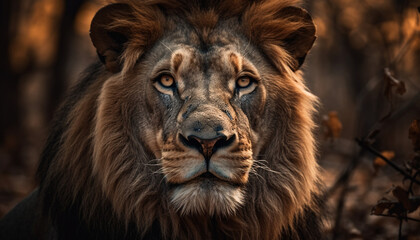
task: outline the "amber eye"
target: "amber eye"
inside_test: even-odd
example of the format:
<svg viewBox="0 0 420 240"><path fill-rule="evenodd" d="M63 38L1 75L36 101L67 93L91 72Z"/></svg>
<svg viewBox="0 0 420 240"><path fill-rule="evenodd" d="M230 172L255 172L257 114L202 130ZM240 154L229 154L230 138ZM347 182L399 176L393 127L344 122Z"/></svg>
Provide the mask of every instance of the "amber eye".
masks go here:
<svg viewBox="0 0 420 240"><path fill-rule="evenodd" d="M237 87L242 88L246 88L251 85L252 81L251 78L247 77L243 77L239 78L236 82Z"/></svg>
<svg viewBox="0 0 420 240"><path fill-rule="evenodd" d="M174 78L172 76L165 74L160 77L159 82L163 87L169 88L173 86L175 81L174 82Z"/></svg>

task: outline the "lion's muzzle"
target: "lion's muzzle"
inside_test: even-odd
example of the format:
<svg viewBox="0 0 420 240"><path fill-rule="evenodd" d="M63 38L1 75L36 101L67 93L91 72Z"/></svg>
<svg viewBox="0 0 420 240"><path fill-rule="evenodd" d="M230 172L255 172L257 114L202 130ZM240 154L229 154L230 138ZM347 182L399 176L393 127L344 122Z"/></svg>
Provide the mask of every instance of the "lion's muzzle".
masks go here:
<svg viewBox="0 0 420 240"><path fill-rule="evenodd" d="M207 169L208 171L211 156L219 149L231 146L235 139L235 135L231 120L225 112L229 111L222 111L216 106L208 104L201 105L197 104L190 104L187 109L194 108L194 111L189 112L188 109L182 116L183 120L181 126L179 137L181 142L187 147L198 150L203 155L206 162Z"/></svg>

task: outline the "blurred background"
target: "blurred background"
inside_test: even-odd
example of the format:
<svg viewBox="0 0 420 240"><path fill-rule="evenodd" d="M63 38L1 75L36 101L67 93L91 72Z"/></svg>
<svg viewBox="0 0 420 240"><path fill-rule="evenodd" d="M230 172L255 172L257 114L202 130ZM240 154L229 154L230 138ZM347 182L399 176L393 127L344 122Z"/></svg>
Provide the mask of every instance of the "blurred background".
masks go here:
<svg viewBox="0 0 420 240"><path fill-rule="evenodd" d="M319 160L326 185L325 199L329 202L327 224L329 239L420 239L420 188L419 183L420 153L418 145L420 141L420 122L412 122L420 117L420 16L419 11L420 1L400 0L314 0L305 2L305 7L312 15L317 27L318 38L303 68L309 88L320 98L319 114L315 117L318 123ZM53 115L69 88L76 83L81 72L97 58L89 37L90 22L96 11L106 3L96 0L1 0L0 45L0 218L37 186L34 176L39 157L45 143ZM380 157L391 161L392 166Z"/></svg>

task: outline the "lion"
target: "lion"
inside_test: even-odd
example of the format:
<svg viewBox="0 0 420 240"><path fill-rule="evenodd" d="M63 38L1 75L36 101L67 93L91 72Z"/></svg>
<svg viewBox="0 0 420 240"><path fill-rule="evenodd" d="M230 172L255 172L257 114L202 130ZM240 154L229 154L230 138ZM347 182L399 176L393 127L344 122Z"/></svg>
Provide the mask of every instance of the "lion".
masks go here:
<svg viewBox="0 0 420 240"><path fill-rule="evenodd" d="M316 111L317 99L306 87L300 69L316 38L314 24L310 15L294 0L179 1L171 0L128 0L111 3L98 11L92 21L90 35L100 60L89 68L79 84L75 87L58 113L41 159L38 171L39 188L3 219L1 231L5 238L34 239L320 239L322 235L322 216L321 185L316 157L316 146L313 134L315 126L313 116Z"/></svg>

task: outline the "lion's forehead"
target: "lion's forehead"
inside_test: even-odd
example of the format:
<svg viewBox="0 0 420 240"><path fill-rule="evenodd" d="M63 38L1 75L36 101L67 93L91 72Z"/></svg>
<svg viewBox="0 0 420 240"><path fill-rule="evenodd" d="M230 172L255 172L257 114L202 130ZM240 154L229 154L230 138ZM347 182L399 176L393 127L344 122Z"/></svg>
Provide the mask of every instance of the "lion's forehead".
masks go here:
<svg viewBox="0 0 420 240"><path fill-rule="evenodd" d="M211 46L205 51L199 47L185 45L184 44L176 46L176 50L172 51L170 56L168 60L174 70L178 70L181 65L187 67L188 72L194 71L198 71L203 73L216 72L224 71L239 67L242 62L240 61L243 57L237 47L233 45L217 46Z"/></svg>

